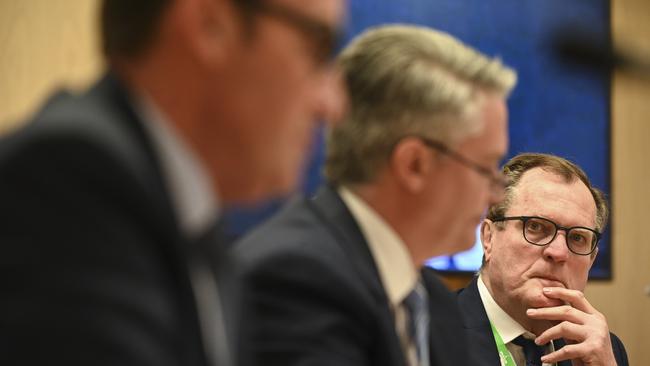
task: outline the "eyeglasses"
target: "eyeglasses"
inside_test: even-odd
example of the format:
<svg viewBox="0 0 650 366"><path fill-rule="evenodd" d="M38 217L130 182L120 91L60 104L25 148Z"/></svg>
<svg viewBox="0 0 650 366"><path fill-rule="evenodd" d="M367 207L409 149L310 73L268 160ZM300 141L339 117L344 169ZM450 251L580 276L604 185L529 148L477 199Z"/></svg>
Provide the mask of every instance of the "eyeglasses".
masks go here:
<svg viewBox="0 0 650 366"><path fill-rule="evenodd" d="M465 166L473 170L479 174L487 178L490 182L492 189L504 189L507 184L507 180L501 171L498 172L482 166L474 162L449 148L444 144L438 141L424 137L418 136L419 139L426 145L431 148L435 149L448 156Z"/></svg>
<svg viewBox="0 0 650 366"><path fill-rule="evenodd" d="M249 11L252 11L274 17L293 27L301 33L309 40L312 47L314 60L320 65L328 64L334 59L341 37L341 31L321 21L303 14L291 8L268 1L252 1L244 4L249 7Z"/></svg>
<svg viewBox="0 0 650 366"><path fill-rule="evenodd" d="M580 255L589 255L594 251L602 234L591 228L578 226L574 227L563 227L548 219L535 216L513 216L511 217L502 217L490 220L494 222L499 222L511 220L523 221L523 226L522 230L524 238L528 243L539 246L544 246L549 245L556 237L559 229L565 232L566 243L569 250L574 253Z"/></svg>

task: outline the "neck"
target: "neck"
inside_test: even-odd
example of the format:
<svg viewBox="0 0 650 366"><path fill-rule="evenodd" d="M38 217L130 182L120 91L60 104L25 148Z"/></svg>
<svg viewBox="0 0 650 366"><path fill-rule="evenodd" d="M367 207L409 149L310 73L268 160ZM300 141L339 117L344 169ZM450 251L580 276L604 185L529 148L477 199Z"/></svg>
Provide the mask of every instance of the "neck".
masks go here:
<svg viewBox="0 0 650 366"><path fill-rule="evenodd" d="M347 187L363 200L379 215L387 222L402 240L406 246L408 250L414 265L417 268L421 267L426 260L434 256L443 254L434 252L436 247L431 245L430 237L422 238L422 222L418 219L415 207L411 202L414 198L409 195L408 192L400 191L398 187L394 187L388 182L375 182L369 184L350 186Z"/></svg>
<svg viewBox="0 0 650 366"><path fill-rule="evenodd" d="M137 93L147 95L170 120L181 135L190 142L194 139L192 135L192 128L200 117L196 106L200 96L199 84L183 73L171 71L182 69L182 67L173 65L170 61L164 62L147 60L125 63L116 63L114 67L117 73L126 83L129 87Z"/></svg>

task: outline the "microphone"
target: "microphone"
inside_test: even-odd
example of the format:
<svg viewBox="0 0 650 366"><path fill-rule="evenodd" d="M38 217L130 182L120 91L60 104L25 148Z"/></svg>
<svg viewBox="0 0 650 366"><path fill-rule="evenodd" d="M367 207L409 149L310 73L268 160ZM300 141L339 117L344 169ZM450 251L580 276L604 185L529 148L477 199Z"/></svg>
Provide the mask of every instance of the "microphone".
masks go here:
<svg viewBox="0 0 650 366"><path fill-rule="evenodd" d="M563 61L567 63L592 69L603 72L610 72L615 69L633 73L646 78L650 79L650 59L634 53L631 49L616 48L611 46L611 42L604 42L594 35L577 32L574 30L560 33L553 39L552 46L556 55Z"/></svg>

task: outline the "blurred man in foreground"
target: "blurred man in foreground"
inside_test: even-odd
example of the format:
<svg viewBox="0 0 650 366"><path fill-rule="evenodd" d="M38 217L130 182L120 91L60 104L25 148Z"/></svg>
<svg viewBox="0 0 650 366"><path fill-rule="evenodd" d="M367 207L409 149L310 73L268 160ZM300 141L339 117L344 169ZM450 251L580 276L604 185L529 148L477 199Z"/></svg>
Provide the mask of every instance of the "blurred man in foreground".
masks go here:
<svg viewBox="0 0 650 366"><path fill-rule="evenodd" d="M229 319L221 308L229 304L227 262L220 251L216 226L220 203L249 202L289 192L294 187L316 120L337 114L342 102L331 60L344 5L343 0L104 0L101 11L101 38L108 66L107 74L85 94L74 96L62 92L51 99L23 129L0 140L0 283L0 364L13 365L59 364L64 365L230 365L232 361L224 325Z"/></svg>
<svg viewBox="0 0 650 366"><path fill-rule="evenodd" d="M242 354L251 356L256 365L464 365L465 345L454 298L434 276L420 277L419 268L428 257L464 250L473 244L475 228L487 206L501 199L503 181L497 166L507 149L507 113L505 99L515 83L515 73L498 62L476 52L445 33L417 26L393 25L370 29L347 46L339 58L351 103L343 121L331 130L327 140L326 185L312 198L299 198L235 247L238 258L243 259L244 299L251 307L245 316L251 326L243 332L249 341Z"/></svg>
<svg viewBox="0 0 650 366"><path fill-rule="evenodd" d="M628 365L624 344L609 331L606 320L585 298L583 293L591 266L598 252L597 243L608 219L608 208L603 193L592 186L584 172L576 165L560 157L541 154L521 154L510 160L503 169L508 182L504 200L491 206L481 228L481 235L484 251L484 264L479 275L458 297L470 346L471 365L540 365L544 364L573 365Z"/></svg>

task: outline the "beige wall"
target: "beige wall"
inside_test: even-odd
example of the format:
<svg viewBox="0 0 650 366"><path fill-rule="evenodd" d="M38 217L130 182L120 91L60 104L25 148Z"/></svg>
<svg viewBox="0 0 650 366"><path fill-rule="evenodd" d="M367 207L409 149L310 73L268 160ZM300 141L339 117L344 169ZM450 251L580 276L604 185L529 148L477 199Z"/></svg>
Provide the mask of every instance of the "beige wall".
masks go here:
<svg viewBox="0 0 650 366"><path fill-rule="evenodd" d="M644 288L650 284L650 246L648 233L650 213L650 83L640 82L629 76L616 75L613 86L612 117L613 219L613 282L596 282L589 285L587 295L595 306L608 317L611 329L621 336L627 347L633 365L650 365L650 311L650 297L644 294ZM57 85L65 84L75 86L83 85L100 72L101 62L96 51L95 16L98 0L0 0L0 131L12 126L12 122L26 115ZM612 0L612 25L616 42L630 44L645 50L650 50L650 0Z"/></svg>
<svg viewBox="0 0 650 366"><path fill-rule="evenodd" d="M64 84L77 87L85 84L100 72L101 59L95 50L97 44L96 15L98 0L65 0L61 1L41 0L0 0L0 133L31 112L56 87Z"/></svg>
<svg viewBox="0 0 650 366"><path fill-rule="evenodd" d="M612 227L614 281L590 284L586 293L596 307L608 317L610 328L624 340L632 365L650 365L650 296L644 294L646 286L650 286L650 175L650 82L639 81L636 76L619 74L614 77L612 95L612 187L613 220ZM612 4L612 26L615 44L631 46L643 53L650 56L650 0L615 0Z"/></svg>

